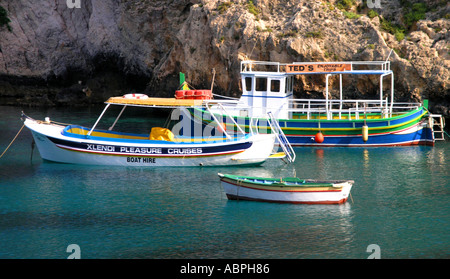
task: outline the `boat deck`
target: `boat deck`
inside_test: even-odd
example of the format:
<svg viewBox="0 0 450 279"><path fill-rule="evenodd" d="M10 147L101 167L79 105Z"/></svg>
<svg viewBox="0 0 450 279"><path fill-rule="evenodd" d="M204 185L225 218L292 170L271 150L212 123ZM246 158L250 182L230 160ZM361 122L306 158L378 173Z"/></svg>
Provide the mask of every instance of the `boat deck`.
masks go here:
<svg viewBox="0 0 450 279"><path fill-rule="evenodd" d="M222 175L226 178L233 180L255 184L262 186L278 186L301 187L332 187L337 184L341 184L350 181L348 180L323 180L307 179L303 179L296 177L271 178L251 177L238 176L230 175Z"/></svg>
<svg viewBox="0 0 450 279"><path fill-rule="evenodd" d="M143 134L136 134L117 132L113 131L99 130L93 130L89 136L88 134L91 129L76 125L68 125L62 132L62 134L69 137L78 138L95 138L103 140L112 141L130 142L137 141L151 141L153 142L158 141L162 143L198 143L219 142L223 142L228 140L228 138L219 136L206 138L200 137L190 137L178 136L168 137L153 139L151 133L147 135ZM247 134L241 137L244 138L249 136Z"/></svg>

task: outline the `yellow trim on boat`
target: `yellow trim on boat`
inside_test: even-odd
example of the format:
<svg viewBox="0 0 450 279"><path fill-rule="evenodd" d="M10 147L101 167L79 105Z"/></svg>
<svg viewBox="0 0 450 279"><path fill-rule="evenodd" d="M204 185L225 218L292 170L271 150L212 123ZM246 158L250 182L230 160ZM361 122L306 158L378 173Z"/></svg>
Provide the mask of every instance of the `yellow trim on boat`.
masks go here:
<svg viewBox="0 0 450 279"><path fill-rule="evenodd" d="M151 137L139 136L125 135L121 134L109 133L105 132L93 131L90 136L109 138L127 139L148 140L153 140L149 138ZM227 140L227 137L207 138L186 138L174 136L171 141L181 143L201 143ZM68 129L67 132L80 135L87 135L88 130L75 127Z"/></svg>
<svg viewBox="0 0 450 279"><path fill-rule="evenodd" d="M175 136L174 140L172 141L179 143L202 143L207 142L224 141L228 139L226 138L197 138L180 138Z"/></svg>
<svg viewBox="0 0 450 279"><path fill-rule="evenodd" d="M301 131L354 131L361 130L361 127L353 128L306 128L288 127L284 127L283 125L282 130ZM407 125L422 118L428 112L424 111L421 115L409 121L394 125L388 126L374 127L372 127L368 128L372 131L373 130L380 130L390 128L388 129L396 128L402 126ZM247 125L242 125L242 127L246 128L250 127ZM363 120L365 119L361 119L359 120ZM385 120L388 121L390 120Z"/></svg>
<svg viewBox="0 0 450 279"><path fill-rule="evenodd" d="M158 98L136 99L131 99L120 97L111 97L104 103L113 104L134 105L157 106L201 106L204 100L194 99L186 99L164 98Z"/></svg>
<svg viewBox="0 0 450 279"><path fill-rule="evenodd" d="M149 139L149 137L141 136L136 136L120 134L111 133L95 131L92 131L91 136L109 138L131 139L135 139L142 140ZM74 127L67 130L67 132L80 135L87 135L89 131L88 130Z"/></svg>
<svg viewBox="0 0 450 279"><path fill-rule="evenodd" d="M282 158L286 157L286 154L283 152L280 152L273 154L268 157L270 158Z"/></svg>
<svg viewBox="0 0 450 279"><path fill-rule="evenodd" d="M326 116L311 116L308 118L305 114L297 115L294 114L292 118L292 119L311 120L319 120L317 119L324 120L328 120ZM385 119L380 115L369 115L357 118L356 115L350 115L350 120L354 120L373 119ZM349 116L348 114L343 114L340 116L333 116L333 120L349 120ZM393 114L392 117L396 117L402 114Z"/></svg>
<svg viewBox="0 0 450 279"><path fill-rule="evenodd" d="M299 130L320 131L337 131L335 130L342 131L352 131L361 130L361 127L355 128L306 128L286 127L282 127L283 130ZM391 129L391 128L395 128L409 124L422 118L427 112L425 110L421 115L409 121L394 125L389 126L375 127L371 127L368 129L373 130L380 130L388 128Z"/></svg>

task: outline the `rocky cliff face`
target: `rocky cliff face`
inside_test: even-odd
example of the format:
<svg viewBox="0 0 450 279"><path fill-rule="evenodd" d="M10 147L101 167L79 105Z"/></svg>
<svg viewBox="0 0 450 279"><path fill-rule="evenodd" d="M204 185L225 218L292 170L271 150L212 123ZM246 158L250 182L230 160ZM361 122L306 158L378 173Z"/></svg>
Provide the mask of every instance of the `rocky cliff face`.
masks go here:
<svg viewBox="0 0 450 279"><path fill-rule="evenodd" d="M450 3L439 0L418 1L298 0L242 0L234 1L212 0L136 0L124 1L102 0L79 0L80 8L69 8L66 0L44 1L18 0L1 0L0 5L6 10L10 23L0 27L0 104L39 104L48 105L81 104L104 101L108 96L140 91L153 96L172 96L178 85L178 72L186 73L188 81L196 88L211 86L213 67L216 72L214 88L216 93L239 97L239 62L245 59L285 62L300 61L385 60L391 49L395 50L389 58L394 71L397 100L420 100L428 98L434 112L450 116L449 70L450 66ZM324 76L300 77L296 91L298 97L317 96L322 95ZM360 81L350 80L344 81L350 88L349 97L376 97L376 81L369 77ZM379 4L379 8L368 9L372 3Z"/></svg>

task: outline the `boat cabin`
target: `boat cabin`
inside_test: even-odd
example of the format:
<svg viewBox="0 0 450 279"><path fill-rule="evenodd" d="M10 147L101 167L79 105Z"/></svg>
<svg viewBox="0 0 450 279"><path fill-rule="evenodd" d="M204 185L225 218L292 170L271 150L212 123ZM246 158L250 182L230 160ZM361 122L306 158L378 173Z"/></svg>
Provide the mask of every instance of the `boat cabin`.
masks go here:
<svg viewBox="0 0 450 279"><path fill-rule="evenodd" d="M235 116L250 117L264 117L269 111L273 113L277 119L292 119L298 117L312 119L319 114L326 119L359 119L359 114L372 113L378 113L383 118L392 116L394 101L394 78L389 61L349 62L295 62L288 64L284 64L276 62L241 61L241 76L242 94L234 110ZM380 80L379 100L344 100L343 96L342 79L343 74L372 75L378 75ZM294 81L294 75L321 74L326 74L325 99L294 99L293 93ZM339 75L339 85L340 99L331 99L329 92L329 77ZM386 77L390 77L390 87L387 95L383 90L383 81Z"/></svg>
<svg viewBox="0 0 450 279"><path fill-rule="evenodd" d="M253 64L242 64L241 72L242 94L238 106L248 107L248 110L241 110L239 116L250 117L264 117L270 111L274 114L276 118L289 118L289 114L288 110L290 101L293 97L293 77L279 71L253 71Z"/></svg>

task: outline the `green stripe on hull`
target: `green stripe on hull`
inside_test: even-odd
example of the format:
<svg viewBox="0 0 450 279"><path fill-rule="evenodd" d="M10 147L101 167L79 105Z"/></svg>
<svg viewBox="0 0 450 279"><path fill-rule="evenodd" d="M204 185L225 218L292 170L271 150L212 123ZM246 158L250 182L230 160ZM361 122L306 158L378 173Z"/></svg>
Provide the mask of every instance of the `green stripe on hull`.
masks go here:
<svg viewBox="0 0 450 279"><path fill-rule="evenodd" d="M358 136L362 134L362 127L350 128L329 128L307 127L285 127L292 123L296 123L300 122L305 123L317 123L323 125L346 123L345 124L353 123L360 126L364 123L365 119L353 120L321 120L319 121L315 119L308 120L300 119L288 119L290 120L280 119L279 122L282 129L286 136L311 136L320 131L327 136L337 136L341 135ZM418 108L407 113L394 117L379 119L367 119L366 122L369 125L369 136L379 134L391 133L403 130L413 126L420 122L428 112L422 108ZM370 127L374 123L384 122L388 123L406 118L420 111L423 110L422 114L421 114L415 118L399 124L374 127ZM236 116L238 123L241 122L248 121L250 118ZM259 129L264 131L271 132L270 128L263 126L259 126ZM249 128L248 125L241 125L245 132L249 132ZM212 123L211 121L203 119L202 121L206 124ZM228 130L233 125L228 124ZM259 120L266 120L263 118L259 118Z"/></svg>

